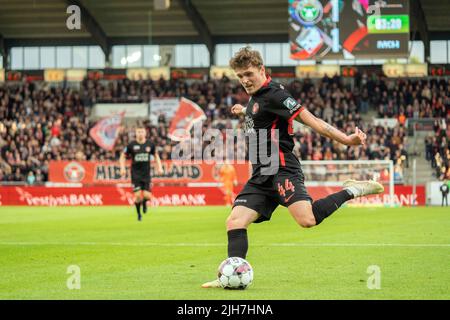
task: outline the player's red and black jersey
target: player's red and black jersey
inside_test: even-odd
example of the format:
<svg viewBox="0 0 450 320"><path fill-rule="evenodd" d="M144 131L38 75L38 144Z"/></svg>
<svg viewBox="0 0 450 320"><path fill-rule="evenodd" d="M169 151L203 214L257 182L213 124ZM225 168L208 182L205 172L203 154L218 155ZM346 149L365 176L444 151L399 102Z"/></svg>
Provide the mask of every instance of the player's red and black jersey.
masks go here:
<svg viewBox="0 0 450 320"><path fill-rule="evenodd" d="M283 86L272 81L270 76L262 87L255 93L251 97L247 105L245 120L245 130L248 137L256 135L257 139L249 139L249 151L257 150L258 154L255 162L250 155L253 168L252 180L262 182L266 181L268 177L266 174L261 175L261 169L268 165L260 162L262 152L267 152L267 157L271 156L271 145L277 149L277 155L279 162L279 167L289 171L296 172L300 171L300 164L297 158L292 152L294 147L293 134L293 121L304 108L297 102ZM260 138L262 134L267 135L265 140ZM277 137L274 130L278 130L278 137ZM265 147L261 143L268 143Z"/></svg>
<svg viewBox="0 0 450 320"><path fill-rule="evenodd" d="M145 142L141 144L136 141L133 141L128 144L124 150L126 156L131 159L132 163L131 168L131 172L132 178L137 177L146 178L150 179L150 155L155 155L155 146L150 140L146 140Z"/></svg>

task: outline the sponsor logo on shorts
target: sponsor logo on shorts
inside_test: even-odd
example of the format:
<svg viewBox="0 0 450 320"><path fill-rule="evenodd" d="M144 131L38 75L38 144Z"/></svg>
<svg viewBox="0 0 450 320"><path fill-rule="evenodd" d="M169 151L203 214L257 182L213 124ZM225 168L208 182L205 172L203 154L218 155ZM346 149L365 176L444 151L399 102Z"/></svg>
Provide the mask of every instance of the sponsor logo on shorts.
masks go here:
<svg viewBox="0 0 450 320"><path fill-rule="evenodd" d="M285 202L287 203L292 197L294 194L290 195L290 196L285 198Z"/></svg>
<svg viewBox="0 0 450 320"><path fill-rule="evenodd" d="M243 202L246 203L247 201L247 199L237 199L236 198L235 203L239 202Z"/></svg>

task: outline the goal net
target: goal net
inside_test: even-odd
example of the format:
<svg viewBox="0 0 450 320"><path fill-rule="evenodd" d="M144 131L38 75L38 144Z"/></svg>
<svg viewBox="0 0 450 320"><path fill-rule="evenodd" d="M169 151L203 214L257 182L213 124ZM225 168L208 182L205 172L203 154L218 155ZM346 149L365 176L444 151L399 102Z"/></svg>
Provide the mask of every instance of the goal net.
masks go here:
<svg viewBox="0 0 450 320"><path fill-rule="evenodd" d="M374 180L380 183L384 186L385 190L384 194L358 198L347 203L350 206L394 206L394 177L393 162L389 160L332 160L318 161L304 160L300 162L305 176L305 184L308 188L308 191L314 199L321 198L331 193L341 190L344 182L349 179L360 180Z"/></svg>

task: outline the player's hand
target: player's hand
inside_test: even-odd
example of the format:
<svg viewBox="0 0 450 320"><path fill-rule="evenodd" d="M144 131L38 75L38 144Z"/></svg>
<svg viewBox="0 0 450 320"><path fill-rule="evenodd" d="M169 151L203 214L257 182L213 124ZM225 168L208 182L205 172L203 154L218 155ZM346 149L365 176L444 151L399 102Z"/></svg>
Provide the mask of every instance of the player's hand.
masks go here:
<svg viewBox="0 0 450 320"><path fill-rule="evenodd" d="M356 126L355 133L352 134L348 136L349 141L348 144L349 145L364 145L366 140L366 134L357 127Z"/></svg>
<svg viewBox="0 0 450 320"><path fill-rule="evenodd" d="M244 106L243 106L240 104L236 104L232 106L231 111L233 114L238 115L243 113Z"/></svg>
<svg viewBox="0 0 450 320"><path fill-rule="evenodd" d="M124 168L120 168L120 176L123 178L127 177L126 176L126 169Z"/></svg>
<svg viewBox="0 0 450 320"><path fill-rule="evenodd" d="M159 176L162 176L163 174L164 173L162 168L158 168L157 166L156 170L156 174Z"/></svg>

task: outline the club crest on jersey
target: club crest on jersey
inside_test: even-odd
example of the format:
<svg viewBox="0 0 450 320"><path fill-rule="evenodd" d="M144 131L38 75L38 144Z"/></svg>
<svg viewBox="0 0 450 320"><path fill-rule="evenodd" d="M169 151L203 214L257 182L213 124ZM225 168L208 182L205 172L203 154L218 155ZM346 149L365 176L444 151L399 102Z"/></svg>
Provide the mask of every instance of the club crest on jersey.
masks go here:
<svg viewBox="0 0 450 320"><path fill-rule="evenodd" d="M283 101L283 105L286 106L289 110L291 114L300 108L301 106L296 100L291 97L288 97L287 99Z"/></svg>
<svg viewBox="0 0 450 320"><path fill-rule="evenodd" d="M255 114L259 111L259 104L256 102L255 102L252 108L252 113Z"/></svg>
<svg viewBox="0 0 450 320"><path fill-rule="evenodd" d="M145 151L146 149L146 152L150 152L150 147L146 147Z"/></svg>

